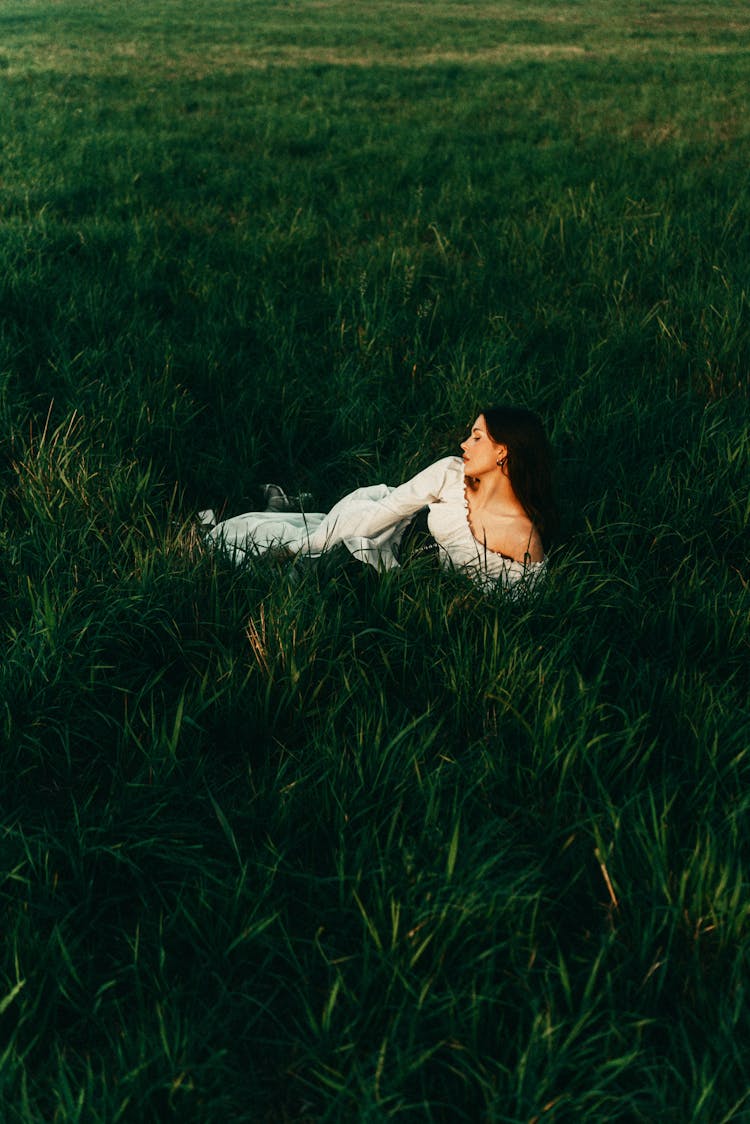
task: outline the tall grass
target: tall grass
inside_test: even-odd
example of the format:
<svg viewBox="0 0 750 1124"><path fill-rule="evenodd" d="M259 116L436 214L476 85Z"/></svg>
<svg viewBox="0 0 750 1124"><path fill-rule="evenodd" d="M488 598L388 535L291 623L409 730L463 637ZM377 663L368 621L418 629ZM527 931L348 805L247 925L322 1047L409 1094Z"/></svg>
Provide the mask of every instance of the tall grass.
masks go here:
<svg viewBox="0 0 750 1124"><path fill-rule="evenodd" d="M0 539L3 960L0 984L0 1104L6 1121L211 1121L741 1121L750 1115L748 1058L748 595L747 14L743 5L551 4L271 4L168 0L149 5L24 2L0 10L3 182L0 234ZM237 566L206 550L192 513L207 504L231 513L252 505L266 479L313 492L321 509L357 484L399 480L449 451L483 402L531 404L545 416L556 448L563 529L545 586L531 603L509 603L424 564L379 576L335 552L314 564L263 559Z"/></svg>

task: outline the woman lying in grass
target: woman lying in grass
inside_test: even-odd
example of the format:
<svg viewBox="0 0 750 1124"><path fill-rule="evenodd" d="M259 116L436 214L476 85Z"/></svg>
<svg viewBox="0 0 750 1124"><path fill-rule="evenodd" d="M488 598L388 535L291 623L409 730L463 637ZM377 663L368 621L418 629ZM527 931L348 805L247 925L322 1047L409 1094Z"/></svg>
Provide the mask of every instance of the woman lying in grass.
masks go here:
<svg viewBox="0 0 750 1124"><path fill-rule="evenodd" d="M345 496L327 514L271 511L246 513L214 526L209 537L233 553L261 554L281 547L291 555L317 556L339 544L346 546L353 556L374 566L391 569L403 561L414 529L426 514L428 541L419 547L419 554L433 549L443 567L459 568L484 587L520 588L538 580L545 568L544 542L554 528L555 512L551 489L550 448L539 418L529 410L510 407L489 407L478 416L461 447L464 455L443 458L396 488L382 484L361 488Z"/></svg>

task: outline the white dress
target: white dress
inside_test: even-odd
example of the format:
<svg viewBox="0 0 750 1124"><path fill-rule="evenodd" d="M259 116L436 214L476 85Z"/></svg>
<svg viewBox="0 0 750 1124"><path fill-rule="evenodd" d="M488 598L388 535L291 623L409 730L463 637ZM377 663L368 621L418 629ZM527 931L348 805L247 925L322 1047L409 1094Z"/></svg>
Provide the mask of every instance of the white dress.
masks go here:
<svg viewBox="0 0 750 1124"><path fill-rule="evenodd" d="M377 568L392 569L399 565L394 551L412 517L425 506L429 506L428 527L439 548L438 553L442 567L460 569L485 588L499 586L516 594L534 584L544 573L546 561L523 563L489 550L473 536L469 523L462 458L451 455L433 464L403 484L395 488L382 484L360 488L345 496L327 513L250 512L219 523L210 533L210 538L236 557L246 553L258 555L277 548L285 548L292 553L316 557L342 543L356 558Z"/></svg>

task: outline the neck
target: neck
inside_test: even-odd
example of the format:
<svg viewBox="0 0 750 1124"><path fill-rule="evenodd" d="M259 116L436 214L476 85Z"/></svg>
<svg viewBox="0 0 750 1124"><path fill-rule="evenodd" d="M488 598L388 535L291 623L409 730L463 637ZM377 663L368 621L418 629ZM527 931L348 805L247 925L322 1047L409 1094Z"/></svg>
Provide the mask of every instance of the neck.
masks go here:
<svg viewBox="0 0 750 1124"><path fill-rule="evenodd" d="M476 478L476 482L472 492L475 500L480 507L489 506L497 508L511 508L515 510L522 510L522 506L517 498L507 475L498 472Z"/></svg>

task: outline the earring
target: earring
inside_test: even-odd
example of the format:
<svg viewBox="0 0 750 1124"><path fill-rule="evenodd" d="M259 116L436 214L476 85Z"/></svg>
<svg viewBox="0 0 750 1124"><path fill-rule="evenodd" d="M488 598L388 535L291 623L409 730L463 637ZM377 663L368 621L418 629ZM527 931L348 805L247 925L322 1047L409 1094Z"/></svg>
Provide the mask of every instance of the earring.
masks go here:
<svg viewBox="0 0 750 1124"><path fill-rule="evenodd" d="M498 467L503 468L505 465L507 461L507 456L501 458L500 459L499 457L496 463Z"/></svg>

